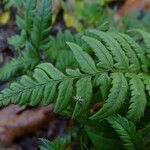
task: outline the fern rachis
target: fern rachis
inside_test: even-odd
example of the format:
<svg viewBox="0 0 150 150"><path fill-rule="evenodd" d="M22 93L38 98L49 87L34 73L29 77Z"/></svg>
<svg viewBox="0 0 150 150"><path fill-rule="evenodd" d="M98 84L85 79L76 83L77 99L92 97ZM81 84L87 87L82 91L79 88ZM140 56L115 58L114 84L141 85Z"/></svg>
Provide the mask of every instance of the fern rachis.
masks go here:
<svg viewBox="0 0 150 150"><path fill-rule="evenodd" d="M112 80L112 85L111 89L108 89L109 94L103 108L98 111L91 119L104 119L112 114L117 113L122 106L126 99L127 91L134 92L131 96L131 104L129 107L128 118L135 122L139 121L143 114L146 107L146 99L145 95L143 82L140 78L140 70L132 70L129 65L125 66L121 58L124 58L127 64L130 58L129 55L124 55L126 54L117 41L113 37L108 37L113 41L110 45L106 39L109 35L109 33L103 33L95 30L91 31L92 30L88 31L101 36L101 39L97 40L94 34L94 39L93 37L83 36L83 38L91 47L101 63L98 62L98 69L96 66L95 62L91 56L87 52L83 51L81 47L73 43L68 43L72 51L75 58L79 64L81 71L77 72L77 70L72 70L72 74L68 75L65 73L63 73L57 69L50 63L45 63L38 65L33 75L33 79L30 77L23 77L20 81L21 85L24 85L21 90L17 91L14 86L10 86L11 92L8 93L2 90L1 100L3 104L14 102L14 95L20 105L29 103L31 105L37 105L42 98L45 104L47 104L53 101L57 95L56 104L56 112L63 111L70 103L70 102L74 101L74 106L73 117L77 117L83 112L84 112L90 107L93 87L94 86L93 81L97 76L100 76L105 73L109 73L108 74ZM134 77L135 75L141 84L139 90L135 90L135 87L131 86L131 90L128 86L130 82L134 81L133 84L135 84ZM55 89L58 87L58 97L56 91L52 90L52 96L50 91L49 94L51 95L46 95L52 99L47 100L43 93L48 93L48 87ZM110 64L111 62L112 68L109 64L104 67L103 63L107 57L112 57L115 61L108 62ZM138 95L141 90L143 90L141 97L142 99L141 103L136 102L137 98L134 98L134 95ZM106 52L105 45L109 50L106 55L100 55L101 51L105 50ZM82 103L73 99L74 96L83 101ZM116 47L118 51L123 51L117 57ZM105 44L100 40L104 38L105 40ZM138 61L140 64L140 59L136 55ZM129 79L126 74L131 74ZM74 85L76 85L76 90L73 89ZM142 108L136 111L137 107ZM115 46L110 48L111 44ZM77 94L73 95L70 93L75 93ZM87 83L87 89L85 87ZM68 85L71 88L67 88ZM128 46L133 46L129 44ZM101 47L96 47L99 45ZM64 100L62 98L64 95ZM89 42L93 41L93 43ZM131 51L131 49L128 50ZM101 80L101 78L98 79ZM15 96L18 95L18 97ZM134 115L134 117L131 116Z"/></svg>

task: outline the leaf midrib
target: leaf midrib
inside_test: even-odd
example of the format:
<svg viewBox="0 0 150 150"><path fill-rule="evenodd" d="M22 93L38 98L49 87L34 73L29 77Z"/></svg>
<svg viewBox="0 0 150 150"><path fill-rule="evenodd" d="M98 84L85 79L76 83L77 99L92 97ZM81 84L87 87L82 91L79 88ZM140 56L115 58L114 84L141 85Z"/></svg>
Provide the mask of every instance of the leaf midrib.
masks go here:
<svg viewBox="0 0 150 150"><path fill-rule="evenodd" d="M39 84L36 85L31 87L27 87L20 91L18 91L15 93L8 96L1 97L3 98L1 99L0 100L1 101L2 101L9 98L9 97L13 97L11 96L19 94L22 93L24 93L24 91L33 89L38 87L39 86L44 86L45 84L45 87L47 83L48 84L53 81L55 82L59 82L57 83L61 82L66 79L71 78L73 80L80 78L89 77L91 77L99 75L103 73L106 73L111 71L111 73L116 73L114 72L123 73L129 73L129 71L127 70L112 70L114 71L110 70L104 70L106 71L101 71L91 74L83 74L79 76L65 76L61 79L57 80L52 79L51 81L51 79L47 82ZM136 72L132 72L130 73L135 73L136 75ZM3 95L2 92L1 95Z"/></svg>

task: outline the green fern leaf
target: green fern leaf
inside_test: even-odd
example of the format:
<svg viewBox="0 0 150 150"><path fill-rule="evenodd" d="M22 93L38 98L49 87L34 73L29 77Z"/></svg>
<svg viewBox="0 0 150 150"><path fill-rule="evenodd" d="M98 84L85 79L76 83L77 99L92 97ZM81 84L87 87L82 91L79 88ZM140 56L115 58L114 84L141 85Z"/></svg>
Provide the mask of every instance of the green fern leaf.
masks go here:
<svg viewBox="0 0 150 150"><path fill-rule="evenodd" d="M79 76L83 75L77 67L75 70L67 68L66 71L67 74L71 76Z"/></svg>
<svg viewBox="0 0 150 150"><path fill-rule="evenodd" d="M96 87L97 85L100 89L101 95L102 95L102 99L104 102L107 98L108 97L111 86L111 79L108 75L108 73L103 73L103 74L96 76L94 80Z"/></svg>
<svg viewBox="0 0 150 150"><path fill-rule="evenodd" d="M78 65L78 64L73 55L72 51L67 50L63 50L58 52L59 53L56 60L56 67L62 71L65 71L66 67L77 67Z"/></svg>
<svg viewBox="0 0 150 150"><path fill-rule="evenodd" d="M127 114L127 118L128 118L134 122L135 122L135 123L139 121L144 114L144 113L146 106L147 102L146 98L145 89L144 85L140 78L137 75L133 74L128 74L130 73L126 74L126 76L130 78L130 83L131 97L130 101L131 105L129 106L129 110Z"/></svg>
<svg viewBox="0 0 150 150"><path fill-rule="evenodd" d="M89 109L92 104L93 106L95 102L104 101L107 99L102 108L91 117L93 119L104 119L115 113L117 113L120 109L125 100L126 100L130 100L130 104L128 114L127 112L127 117L133 121L138 122L141 118L143 116L146 105L147 99L144 85L141 79L140 75L141 73L146 74L147 70L143 71L139 70L132 70L130 67L131 57L129 57L129 53L136 54L136 58L138 58L138 64L133 60L134 64L139 65L143 70L143 64L139 57L146 59L142 50L137 43L136 43L129 37L123 34L119 35L123 41L123 45L120 40L116 40L116 36L112 36L111 39L112 43L110 44L108 40L105 39L107 36L110 37L110 33L101 33L105 35L100 38L100 39L93 34L90 34L90 37L85 36L83 37L86 42L80 43L82 48L76 44L68 43L68 44L72 51L71 51L78 64L78 68L74 69L66 69L66 73L64 73L49 63L44 63L37 66L32 77L24 76L16 83L11 84L10 88L3 90L0 99L2 105L6 105L10 103L14 103L22 105L36 105L42 101L46 105L53 102L56 103L55 111L60 112L67 112L75 118L79 116L83 113L88 113L88 117L90 113ZM129 65L125 70L125 66L119 67L119 68L114 65L114 68L96 68L98 62L102 62L102 64L108 63L100 55L100 50L101 52L103 47L105 52L107 49L109 56L113 57L112 58L114 63L121 65L127 58ZM91 99L93 92L96 88L96 95L93 95L93 101ZM117 55L118 51L122 51L119 53L119 57L114 57L113 53ZM127 79L129 78L130 89L128 91L128 86ZM122 112L125 113L126 112L126 108L122 107ZM95 58L94 53L98 57L95 61L93 57ZM87 42L91 47L89 52L88 47ZM95 100L99 94L100 99ZM126 73L133 76L125 76ZM73 100L73 96L76 101L76 104ZM33 55L33 52L30 56L32 59ZM76 90L75 92L74 83L76 86ZM29 59L27 54L25 57ZM113 49L112 50L111 45L113 45ZM102 55L106 58L108 56ZM86 51L82 50L83 47ZM101 46L99 48L97 44ZM118 50L114 49L118 47ZM124 59L124 55L127 56ZM125 60L123 62L121 58ZM126 95L128 95L127 99L126 99ZM34 50L36 50L30 45ZM125 44L126 41L127 47Z"/></svg>
<svg viewBox="0 0 150 150"><path fill-rule="evenodd" d="M19 50L25 47L26 39L26 37L27 39L26 34L24 30L22 30L21 35L15 35L9 38L8 39L8 43L14 47L15 49Z"/></svg>
<svg viewBox="0 0 150 150"><path fill-rule="evenodd" d="M123 49L125 53L129 60L129 65L130 63L129 69L135 71L133 72L138 71L136 72L140 71L140 64L137 56L136 55L136 54L132 49L129 44L125 41L123 37L117 33L109 33L111 37L112 35L117 42L118 42L122 49L122 51Z"/></svg>
<svg viewBox="0 0 150 150"><path fill-rule="evenodd" d="M89 105L91 101L92 92L92 88L91 77L85 77L77 81L76 86L77 90L75 98L74 98L76 102L76 105L73 113L72 118L76 118L77 117L86 110Z"/></svg>
<svg viewBox="0 0 150 150"><path fill-rule="evenodd" d="M21 70L25 71L30 68L32 70L40 61L40 59L32 45L30 43L26 43L26 50L21 53L17 58L14 58L5 64L4 65L1 69L0 67L0 80L3 81L7 80L11 77L13 76Z"/></svg>
<svg viewBox="0 0 150 150"><path fill-rule="evenodd" d="M87 73L96 73L97 71L96 66L95 68L95 64L93 60L90 55L89 55L85 52L83 51L81 47L73 43L71 43L67 42L67 43L70 47L73 52L74 55L76 59L80 65L82 70Z"/></svg>
<svg viewBox="0 0 150 150"><path fill-rule="evenodd" d="M23 1L23 6L25 10L22 14L18 16L17 14L16 18L16 22L19 28L22 30L26 31L26 33L30 34L32 27L34 15L34 13L36 5L36 1L34 0L25 0L27 1Z"/></svg>
<svg viewBox="0 0 150 150"><path fill-rule="evenodd" d="M9 90L7 89L1 92L5 95L5 96L1 98L6 99L3 101L3 105L7 105L8 102L15 102L21 105L28 104L33 105L31 106L37 105L38 101L39 103L41 99L41 96L43 96L43 92L44 88L51 80L45 72L46 71L40 72L39 73L37 69L34 75L35 79L36 80L34 80L27 76L23 76L20 81L19 83L14 83L10 85L10 91L12 92L6 92ZM42 77L40 76L44 77L43 76L46 78L43 78L43 82L41 81L39 82L38 80ZM37 71L38 72L38 76L37 73ZM18 86L13 86L16 85ZM47 79L46 77L47 75Z"/></svg>
<svg viewBox="0 0 150 150"><path fill-rule="evenodd" d="M45 70L48 75L53 79L58 80L62 79L64 76L64 74L54 67L52 64L48 63L44 63L39 65L36 67L42 69L40 70Z"/></svg>
<svg viewBox="0 0 150 150"><path fill-rule="evenodd" d="M95 114L91 117L89 118L92 119L103 119L118 111L125 100L128 88L128 85L126 80L123 74L121 73L113 73L112 76L113 82L112 80L113 87L112 87L109 95L107 100L106 101L106 102L102 108Z"/></svg>
<svg viewBox="0 0 150 150"><path fill-rule="evenodd" d="M150 41L149 43L150 39L150 33L148 33L142 30L138 29L133 29L129 31L131 32L135 32L139 33L142 37L144 41L145 46L145 50L146 54L150 55Z"/></svg>
<svg viewBox="0 0 150 150"><path fill-rule="evenodd" d="M112 57L107 50L103 44L99 41L93 38L87 36L83 36L82 39L88 43L92 48L95 52L96 56L99 58L100 62L98 65L99 66L103 68L109 69L113 68L113 61Z"/></svg>
<svg viewBox="0 0 150 150"><path fill-rule="evenodd" d="M72 52L69 47L66 43L66 41L70 42L74 42L79 43L82 41L78 39L78 34L74 35L68 30L63 31L65 32L58 32L56 36L57 37L50 37L50 39L47 45L46 51L44 51L45 55L49 58L50 62L51 60L55 66L62 71L66 71L64 70L68 67L77 67L78 65L78 64Z"/></svg>
<svg viewBox="0 0 150 150"><path fill-rule="evenodd" d="M43 84L43 83L47 83L47 82L50 84L46 84L44 90L43 89L44 93L43 100L44 105L47 105L53 102L54 100L55 95L57 86L57 83L51 80L49 77L43 70L37 68L34 70L34 74L33 76L37 82Z"/></svg>
<svg viewBox="0 0 150 150"><path fill-rule="evenodd" d="M139 75L141 79L142 79L146 87L146 91L147 90L150 96L150 77L149 76L144 74L141 74Z"/></svg>
<svg viewBox="0 0 150 150"><path fill-rule="evenodd" d="M25 11L23 15L23 18L25 26L25 31L27 31L30 35L30 33L32 29L34 14L34 13L36 5L36 0L25 0L24 5Z"/></svg>
<svg viewBox="0 0 150 150"><path fill-rule="evenodd" d="M20 56L19 58L15 59L17 58L13 59L5 64L4 65L4 66L0 68L0 80L3 81L4 81L10 78L10 77L15 75L17 71L19 71L22 67L22 63L20 63Z"/></svg>
<svg viewBox="0 0 150 150"><path fill-rule="evenodd" d="M120 34L130 46L131 47L133 51L135 51L136 54L139 59L141 64L143 64L141 66L143 71L146 72L148 71L146 59L144 53L144 52L140 46L129 36L125 34Z"/></svg>
<svg viewBox="0 0 150 150"><path fill-rule="evenodd" d="M31 39L33 43L36 48L42 48L45 43L47 43L49 39L49 34L51 29L50 24L51 26L51 14L52 16L51 12L52 2L51 0L41 0L41 3L39 7L37 8L36 13L36 14L33 25L33 29L31 33Z"/></svg>
<svg viewBox="0 0 150 150"><path fill-rule="evenodd" d="M69 101L71 100L73 89L73 80L71 79L68 79L64 80L64 81L60 83L59 88L58 97L56 103L55 110L56 112L60 112L65 109L68 105Z"/></svg>
<svg viewBox="0 0 150 150"><path fill-rule="evenodd" d="M112 132L111 134L109 129L109 132L107 127L105 130L104 131L104 127L106 127L106 125L104 124L102 124L98 125L96 124L93 126L85 126L85 129L93 144L94 144L94 148L97 150L119 150L123 149L123 145L122 144L119 140L114 137L114 132L112 136ZM102 126L102 130L100 126L101 125ZM108 131L105 131L106 130Z"/></svg>
<svg viewBox="0 0 150 150"><path fill-rule="evenodd" d="M126 118L124 118L119 115L115 115L111 117L110 117L107 119L108 121L115 130L120 137L121 139L124 143L125 149L128 150L145 150L144 142L142 136L142 134L138 131L136 131L136 127L133 123L129 122Z"/></svg>
<svg viewBox="0 0 150 150"><path fill-rule="evenodd" d="M59 57L63 59L61 61L65 61L64 60L62 57L62 54L60 57L59 55L65 51L69 52L70 50L66 43L66 41L73 42L74 42L74 37L71 33L70 31L66 30L63 32L58 32L56 36L57 37L51 37L48 44L49 45L46 51L45 50L45 55L48 56L49 59L53 61L57 60ZM60 61L60 59L58 60ZM66 56L66 53L65 54Z"/></svg>
<svg viewBox="0 0 150 150"><path fill-rule="evenodd" d="M108 50L113 55L114 59L116 62L116 64L114 65L116 68L123 69L128 69L129 65L128 63L129 63L127 58L124 52L123 50L122 52L120 45L110 36L106 33L99 31L92 29L94 30L88 30L88 32L97 36L98 36L98 37L104 44Z"/></svg>

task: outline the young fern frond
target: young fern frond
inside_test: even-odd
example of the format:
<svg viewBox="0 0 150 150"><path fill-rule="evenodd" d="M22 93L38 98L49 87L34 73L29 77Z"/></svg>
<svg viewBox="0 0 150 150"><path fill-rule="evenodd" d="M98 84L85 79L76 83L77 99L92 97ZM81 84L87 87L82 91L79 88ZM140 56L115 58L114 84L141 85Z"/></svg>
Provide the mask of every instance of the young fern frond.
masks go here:
<svg viewBox="0 0 150 150"><path fill-rule="evenodd" d="M43 0L39 3L39 7L36 8L36 1L34 0L26 0L23 2L24 12L19 16L17 16L17 24L21 30L22 30L20 35L15 35L8 39L9 44L13 45L17 50L23 50L20 55L4 65L0 70L0 80L7 80L11 77L15 75L17 73L21 71L24 73L26 70L31 69L31 70L39 63L41 59L39 55L38 50L40 50L43 48L43 44L45 45L49 39L51 20L51 5L52 1L50 0Z"/></svg>
<svg viewBox="0 0 150 150"><path fill-rule="evenodd" d="M9 38L8 39L8 43L18 50L20 50L24 48L27 40L30 41L30 33L32 29L33 24L33 20L35 13L34 13L36 5L36 1L34 0L24 0L26 1L22 1L22 4L24 8L24 10L21 14L16 16L16 22L18 26L21 30L21 34L19 35L15 35ZM15 5L15 2L14 3Z"/></svg>
<svg viewBox="0 0 150 150"><path fill-rule="evenodd" d="M26 43L27 38L26 33L24 30L22 30L21 35L15 35L9 38L8 39L8 43L14 47L16 51L17 50L19 51L24 48Z"/></svg>
<svg viewBox="0 0 150 150"><path fill-rule="evenodd" d="M33 28L31 32L31 40L36 49L41 49L45 48L45 44L47 44L47 43L50 39L49 35L51 30L51 25L50 27L52 20L52 0L42 0L40 6L36 8L35 12L35 16L34 17L35 17L33 21ZM31 18L33 19L33 17Z"/></svg>
<svg viewBox="0 0 150 150"><path fill-rule="evenodd" d="M32 28L33 20L35 13L36 4L36 0L27 0L23 1L23 4L24 10L21 14L16 16L16 22L18 26L21 30L23 30L28 34L30 34L30 32Z"/></svg>
<svg viewBox="0 0 150 150"><path fill-rule="evenodd" d="M66 68L67 67L75 67L77 66L77 62L74 57L72 51L71 52L68 46L67 47L66 41L72 42L76 42L77 36L78 35L72 35L70 31L68 30L63 31L65 32L57 32L59 33L55 36L57 37L51 37L51 38L48 44L48 48L46 49L45 54L49 59L50 60L55 64L57 68L64 71Z"/></svg>
<svg viewBox="0 0 150 150"><path fill-rule="evenodd" d="M144 143L144 139L143 141L142 135L140 131L136 131L136 127L133 123L129 122L126 118L122 117L119 115L114 115L112 116L107 119L109 123L110 123L112 127L120 137L121 139L124 143L125 149L128 150L145 150Z"/></svg>
<svg viewBox="0 0 150 150"><path fill-rule="evenodd" d="M125 116L127 111L127 117L135 123L139 121L143 115L146 107L147 100L144 83L141 77L141 73L146 74L148 70L148 66L145 66L145 72L143 69L143 64L141 58L147 59L141 49L139 45L132 40L129 36L120 34L125 40L129 49L124 49L124 46L109 33L95 30L90 30L82 39L90 46L95 56L88 53L88 51L84 51L79 45L72 43L67 43L71 49L80 69L66 69L66 74L60 71L50 63L44 63L37 66L32 77L27 76L23 76L20 81L16 83L11 83L10 88L3 90L0 99L1 105L6 105L10 103L14 103L22 105L36 105L42 100L44 104L48 105L53 102L56 103L55 112L62 112L68 108L72 108L72 112L70 114L75 118L79 117L84 112L90 114L90 107L92 107L94 100L92 100L93 89L100 85L100 92L103 93L103 97L107 98L102 108L92 116L87 115L90 119L99 120L104 119L108 117L113 114L117 113L122 107ZM135 66L139 66L140 70L132 70L131 66L135 64L136 60L139 63ZM129 110L123 109L123 104L128 101L130 101L129 106ZM135 58L132 62L129 54L131 51ZM109 57L111 60L107 61ZM87 35L90 31L90 35ZM96 55L97 59L92 59L96 57ZM107 53L103 54L105 53L107 49ZM103 82L105 84L102 86ZM110 43L108 39L111 41Z"/></svg>
<svg viewBox="0 0 150 150"><path fill-rule="evenodd" d="M19 58L15 59L17 58L10 60L12 61L7 62L4 66L0 68L0 81L4 81L10 78L10 77L15 75L19 70L20 69L22 68L22 63L20 63L20 56Z"/></svg>
<svg viewBox="0 0 150 150"><path fill-rule="evenodd" d="M6 81L11 77L15 75L16 75L16 73L23 70L24 71L28 71L26 70L30 69L32 70L40 61L40 59L36 52L36 51L33 46L29 43L26 43L26 47L27 49L25 51L21 52L21 54L16 58L14 58L8 62L2 67L0 69L0 81Z"/></svg>
<svg viewBox="0 0 150 150"><path fill-rule="evenodd" d="M24 3L25 12L23 14L23 20L21 21L24 21L24 29L29 35L31 31L33 27L32 23L33 25L33 18L35 15L35 11L34 13L36 6L36 0L26 0Z"/></svg>

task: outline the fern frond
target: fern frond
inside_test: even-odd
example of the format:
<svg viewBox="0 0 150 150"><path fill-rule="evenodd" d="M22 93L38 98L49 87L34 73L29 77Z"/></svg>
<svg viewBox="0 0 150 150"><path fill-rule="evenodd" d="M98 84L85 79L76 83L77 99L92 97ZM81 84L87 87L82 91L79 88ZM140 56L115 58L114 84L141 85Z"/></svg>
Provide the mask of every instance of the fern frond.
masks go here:
<svg viewBox="0 0 150 150"><path fill-rule="evenodd" d="M58 111L60 112L66 108L72 96L73 90L73 80L71 79L68 79L64 80L64 81L60 83L58 90L59 90L58 95L58 97L56 103L55 111L58 112Z"/></svg>
<svg viewBox="0 0 150 150"><path fill-rule="evenodd" d="M36 15L33 22L33 29L31 33L31 41L32 41L34 46L39 49L43 48L44 45L48 42L49 38L50 31L51 29L50 24L51 26L52 13L51 15L52 0L42 0L40 6L37 8L35 13Z"/></svg>
<svg viewBox="0 0 150 150"><path fill-rule="evenodd" d="M141 132L137 131L136 132L136 127L133 123L129 122L126 118L124 118L119 115L115 115L113 116L108 118L108 121L115 130L120 137L121 139L124 143L125 149L128 150L145 150L144 143Z"/></svg>
<svg viewBox="0 0 150 150"><path fill-rule="evenodd" d="M27 49L20 54L21 55L16 58L13 58L13 59L9 61L0 68L0 81L5 81L9 79L9 78L13 76L17 73L22 70L24 71L30 68L31 69L33 69L40 61L40 59L35 50L30 43L27 43L26 46Z"/></svg>
<svg viewBox="0 0 150 150"><path fill-rule="evenodd" d="M73 43L68 43L68 44L72 50L74 55L76 59L80 65L81 66L81 70L86 73L92 73L90 74L98 72L96 68L94 60L92 59L90 55L83 51L81 47Z"/></svg>
<svg viewBox="0 0 150 150"><path fill-rule="evenodd" d="M137 55L136 57L136 53L132 50L131 46L127 43L123 37L117 33L110 33L110 36L113 36L117 42L118 42L122 49L125 53L129 60L129 64L130 64L129 68L134 71L140 71L140 65Z"/></svg>
<svg viewBox="0 0 150 150"><path fill-rule="evenodd" d="M130 78L130 83L131 97L130 101L131 105L129 106L129 110L127 114L127 117L134 122L138 122L140 119L144 114L144 113L146 106L147 102L146 98L145 89L144 85L140 78L136 75L134 74L126 74L126 76Z"/></svg>
<svg viewBox="0 0 150 150"><path fill-rule="evenodd" d="M99 124L101 125L98 124L100 123L96 124L92 126L90 126L86 125L85 128L86 131L91 140L94 145L94 148L97 150L101 149L102 150L120 150L124 148L122 144L119 140L119 139L116 138L116 136L114 136L114 132L112 133L111 134L110 129L106 128L106 124ZM102 126L102 127L101 129L100 125Z"/></svg>
<svg viewBox="0 0 150 150"><path fill-rule="evenodd" d="M111 82L112 82L110 77L109 77L108 73L104 73L101 75L99 75L95 77L93 82L95 82L93 84L98 87L100 88L100 92L102 97L102 100L105 101L107 99L109 92L111 88Z"/></svg>
<svg viewBox="0 0 150 150"><path fill-rule="evenodd" d="M26 32L23 30L22 29L21 35L15 35L9 38L8 39L8 43L13 46L16 50L20 50L24 48L25 47L26 39L27 41Z"/></svg>
<svg viewBox="0 0 150 150"><path fill-rule="evenodd" d="M37 105L43 98L43 104L47 104L51 103L54 99L53 99L56 92L56 86L59 85L59 91L58 96L56 102L56 106L55 110L58 111L58 112L66 107L71 99L72 96L71 91L73 90L72 85L74 80L80 77L74 76L66 76L61 72L55 68L52 64L45 63L45 64L38 65L33 75L33 79L27 76L23 76L19 82L20 83L12 83L10 87L10 89L5 89L2 93L1 102L3 102L3 105L7 105L9 103L17 103L21 105L28 104L33 105L31 106ZM77 93L76 97L82 97L84 101L82 105L78 104L78 101L76 107L77 108L79 109L75 109L74 115L81 114L85 108L89 105L90 97L92 86L89 79L91 79L87 76L88 77L82 76L85 78L78 80L76 87L77 85ZM85 87L88 82L89 82L86 91ZM90 83L90 91L87 89L89 89L89 85ZM83 104L83 108L81 107ZM84 82L84 87L83 85Z"/></svg>
<svg viewBox="0 0 150 150"><path fill-rule="evenodd" d="M150 33L147 32L139 29L133 29L129 31L131 32L135 32L140 34L141 35L145 45L145 53L148 55L150 55L150 42L149 44L150 38Z"/></svg>
<svg viewBox="0 0 150 150"><path fill-rule="evenodd" d="M37 66L32 77L27 76L23 76L20 81L16 83L12 83L9 88L3 91L2 92L0 100L1 104L4 105L11 103L14 103L22 105L26 104L32 105L36 105L42 101L46 105L53 102L56 103L55 112L62 112L67 109L72 108L71 115L76 118L84 112L90 114L89 109L94 102L93 97L93 89L100 87L99 93L101 93L103 98L106 98L103 107L96 113L90 119L104 119L117 112L122 108L123 108L125 114L126 109L122 107L125 100L129 100L129 110L127 113L127 117L134 122L138 122L143 115L146 107L147 100L146 96L145 87L140 75L141 73L146 74L147 70L143 71L139 70L134 70L130 67L131 57L129 57L129 53L136 54L135 59L133 60L137 60L138 64L134 61L133 62L141 69L143 65L142 61L138 61L139 59L139 55L146 59L146 58L139 45L136 43L129 37L125 35L119 34L125 45L125 40L129 49L125 50L123 45L113 36L109 39L114 42L110 43L106 37L110 37L110 33L106 33L95 30L89 31L94 33L87 36L83 36L83 38L86 42L82 44L89 44L91 48L92 53L87 50L83 50L82 47L85 49L88 48L87 45L80 47L79 45L69 42L67 43L71 49L72 53L74 57L78 63L78 69L66 69L66 73L61 71L49 63L44 63ZM107 68L106 66L100 67L96 64L107 64ZM112 61L107 62L104 58L112 58ZM105 55L104 53L100 56L100 52L106 52L105 51L109 52ZM105 38L105 42L101 40L101 38ZM115 57L113 56L118 54L119 51L119 56ZM97 57L96 61L93 57L95 58L94 53ZM126 65L122 64L127 60ZM112 64L110 68L108 64ZM98 33L97 37L94 35ZM103 36L100 38L99 40L99 36ZM98 102L100 100L96 100Z"/></svg>
<svg viewBox="0 0 150 150"><path fill-rule="evenodd" d="M76 60L73 55L72 51L68 50L69 51L65 50L64 51L60 51L56 59L56 63L55 61L56 65L56 67L62 71L66 71L64 70L68 67L72 67L74 68L78 67L78 64Z"/></svg>
<svg viewBox="0 0 150 150"><path fill-rule="evenodd" d="M76 84L76 95L75 97L76 103L73 114L73 118L75 118L79 116L83 112L87 109L90 104L92 95L92 88L91 77L85 77L83 78L78 80Z"/></svg>
<svg viewBox="0 0 150 150"><path fill-rule="evenodd" d="M37 51L41 49L43 45L46 46L45 41L47 44L47 40L49 40L50 27L51 23L51 0L41 0L41 1L36 9L36 0L27 0L23 2L23 6L24 10L18 17L17 15L17 25L18 25L20 29L22 29L21 35L15 35L8 39L9 43L9 44L13 45L16 49L20 50L24 50L25 48L25 51L20 53L19 57L15 58L11 61L9 62L0 69L1 74L0 76L0 80L6 80L13 76L21 70L23 74L27 69L33 69L40 61L42 59ZM35 44L34 46L35 42L37 42L36 45ZM32 38L34 37L35 39Z"/></svg>
<svg viewBox="0 0 150 150"><path fill-rule="evenodd" d="M65 32L57 32L59 33L55 36L57 37L51 37L50 41L49 39L48 47L44 53L45 53L45 54L49 59L50 60L55 64L57 68L63 71L68 67L77 67L78 65L76 60L73 55L72 50L71 52L68 46L67 47L66 41L71 42L75 42L77 38L78 39L77 35L72 35L70 31L68 30L63 31Z"/></svg>
<svg viewBox="0 0 150 150"><path fill-rule="evenodd" d="M35 13L36 4L36 0L26 0L24 3L25 12L23 14L23 20L25 25L25 29L30 35L30 33L32 29L33 20Z"/></svg>
<svg viewBox="0 0 150 150"><path fill-rule="evenodd" d="M110 36L106 33L104 32L99 31L92 29L94 30L89 30L89 33L93 34L97 36L105 46L114 58L115 63L116 62L114 66L117 68L122 69L127 69L129 67L129 63L127 58L124 52L123 50L122 52L120 45Z"/></svg>
<svg viewBox="0 0 150 150"><path fill-rule="evenodd" d="M84 35L82 39L88 43L95 52L95 53L99 60L101 60L101 62L97 65L100 66L101 68L112 69L113 67L113 59L112 57L107 50L103 44L99 41L93 38L85 36Z"/></svg>
<svg viewBox="0 0 150 150"><path fill-rule="evenodd" d="M132 49L136 54L139 59L139 60L141 64L141 68L144 72L148 72L148 68L146 59L145 54L145 53L142 49L131 37L126 34L121 34L120 32L120 34L130 46Z"/></svg>
<svg viewBox="0 0 150 150"><path fill-rule="evenodd" d="M46 85L48 86L48 83L46 83L51 81L56 83L57 84L61 81L58 81L64 79L64 74L59 71L54 67L50 64L42 64L37 67L39 70L40 68L40 73L38 70L38 76L37 73L37 69L33 76L37 81L43 77L44 81L46 79L45 83L43 80L36 83L35 81L30 78L24 75L20 82L21 83L21 87L19 86L21 91L17 91L19 92L16 94L17 90L16 89L17 86L11 86L12 90L12 95L16 95L15 99L13 99L14 97L15 96L9 97L10 93L6 94L6 97L2 97L5 99L6 98L7 100L7 98L11 101L4 102L4 104L15 101L17 103L21 104L30 103L30 105L34 105L38 104L42 97L43 89L45 89ZM89 105L90 99L90 95L92 87L88 76L87 76L77 82L77 97L81 97L84 99L83 108L78 104L77 103L76 108L80 109L78 111L75 109L74 116L76 116L75 114L81 114L82 111ZM84 72L93 73L97 73L97 72L94 61L92 59L87 53L83 52L79 46L80 49L78 51L74 51L76 57L81 56L79 62ZM66 81L65 81L61 83L59 87L64 89L60 89L59 92L60 90L59 96L56 103L60 104L59 100L60 101L59 99L63 97L60 95L63 95L67 94L64 85L66 85L67 87ZM60 105L64 107L67 103L66 101L62 101ZM91 88L89 90L89 86L88 86L86 91L85 88L85 87L88 82ZM78 47L77 45L69 43L71 44L68 44L72 47ZM70 96L67 95L66 98L67 102L69 100ZM84 83L84 87L80 86L83 82ZM85 91L86 92L82 93L81 92L81 88L83 92L84 89ZM30 101L31 102L28 102L29 98L31 98ZM78 78L75 76L71 77L74 78ZM52 80L48 77L50 77L54 80ZM45 91L46 93L48 92L46 91ZM68 83L69 79L67 82ZM61 92L66 92L64 93ZM45 104L45 99L44 102ZM23 84L23 88L22 86ZM79 91L78 89L79 87Z"/></svg>
<svg viewBox="0 0 150 150"><path fill-rule="evenodd" d="M19 28L22 30L26 31L26 33L30 34L30 33L32 29L33 20L35 13L36 1L34 0L25 0L24 2L23 0L23 5L24 9L25 9L21 15L17 15L16 18L16 22Z"/></svg>
<svg viewBox="0 0 150 150"><path fill-rule="evenodd" d="M143 81L146 87L146 91L147 90L150 96L150 77L146 74L141 73L140 76L140 77Z"/></svg>
<svg viewBox="0 0 150 150"><path fill-rule="evenodd" d="M19 58L15 59L17 58L11 60L5 64L4 65L4 66L0 68L0 80L3 81L9 79L10 77L15 75L17 71L19 71L22 67L22 63L20 63L20 56Z"/></svg>
<svg viewBox="0 0 150 150"><path fill-rule="evenodd" d="M120 108L125 100L128 88L128 85L126 80L123 74L121 73L114 73L110 76L112 76L112 81L113 87L111 88L110 93L107 100L106 101L104 107L101 109L95 114L90 118L92 119L102 119L107 117L114 113L116 113Z"/></svg>

